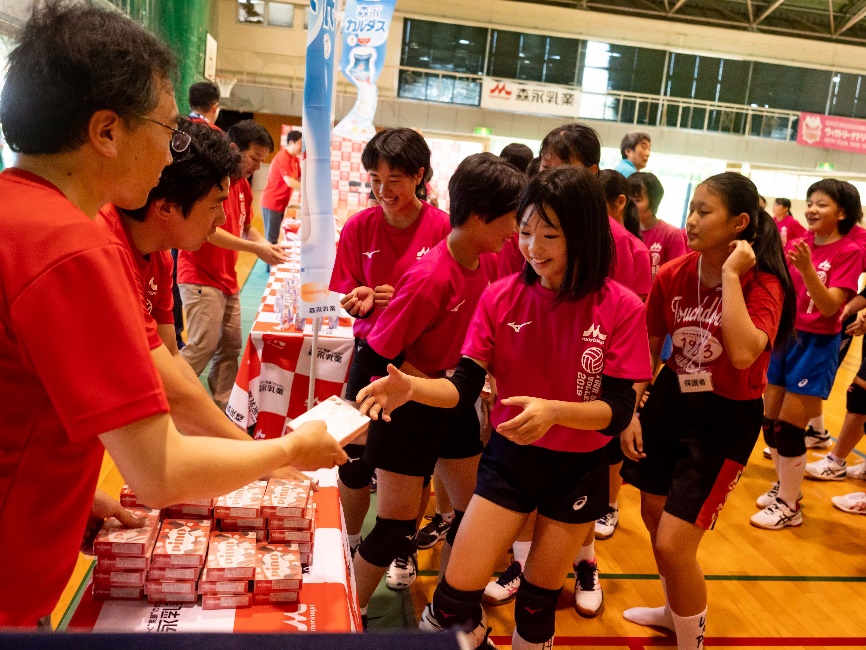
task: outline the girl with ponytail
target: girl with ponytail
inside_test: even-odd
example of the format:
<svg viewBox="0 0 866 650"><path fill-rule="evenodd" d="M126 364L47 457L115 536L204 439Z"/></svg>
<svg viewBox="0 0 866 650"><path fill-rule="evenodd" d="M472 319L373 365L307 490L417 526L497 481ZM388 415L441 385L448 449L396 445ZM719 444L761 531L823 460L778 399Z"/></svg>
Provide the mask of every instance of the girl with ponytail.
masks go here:
<svg viewBox="0 0 866 650"><path fill-rule="evenodd" d="M757 187L743 175L728 172L711 177L696 187L686 224L691 253L663 265L657 274L647 302L646 314L653 368L658 368L664 336L672 336L673 352L657 375L641 415L620 436L626 460L621 475L640 489L642 516L651 538L665 597L664 607L638 607L624 611L625 619L638 624L665 627L675 632L679 649L702 649L707 610L706 585L697 561L697 549L706 531L714 527L718 515L745 466L759 434L762 412L762 395L767 383L766 373L774 343L783 343L793 326L794 292L778 234L770 216L760 208Z"/></svg>

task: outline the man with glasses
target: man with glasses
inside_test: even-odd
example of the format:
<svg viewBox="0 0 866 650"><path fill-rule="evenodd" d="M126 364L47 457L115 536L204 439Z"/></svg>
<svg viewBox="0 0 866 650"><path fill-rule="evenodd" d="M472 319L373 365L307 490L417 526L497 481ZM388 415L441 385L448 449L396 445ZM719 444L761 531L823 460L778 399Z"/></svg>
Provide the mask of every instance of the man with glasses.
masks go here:
<svg viewBox="0 0 866 650"><path fill-rule="evenodd" d="M286 258L281 248L268 242L252 225L252 189L247 178L258 169L274 146L273 140L265 128L251 120L242 120L229 129L227 135L233 146L242 155L238 178L233 178L229 195L224 204L226 220L198 251L179 251L177 277L186 317L187 344L180 352L198 376L211 361L207 382L213 399L220 408L225 410L238 372L238 359L242 346L240 299L236 267L239 251L252 252L268 265L284 263Z"/></svg>
<svg viewBox="0 0 866 650"><path fill-rule="evenodd" d="M50 614L73 570L89 515L120 515L119 506L104 495L94 496L105 449L139 498L154 507L226 493L288 464L310 469L345 462L345 456L320 423L285 438L254 443L179 435L169 415L165 392L149 353L133 261L124 246L94 219L100 208L110 202L127 211L142 207L171 159L171 141L178 149L190 144L175 134L178 115L170 79L175 67L169 48L126 17L84 4L46 0L38 2L9 61L8 74L0 99L0 119L8 144L17 154L15 166L0 173L0 390L4 403L0 440L0 626L32 627Z"/></svg>

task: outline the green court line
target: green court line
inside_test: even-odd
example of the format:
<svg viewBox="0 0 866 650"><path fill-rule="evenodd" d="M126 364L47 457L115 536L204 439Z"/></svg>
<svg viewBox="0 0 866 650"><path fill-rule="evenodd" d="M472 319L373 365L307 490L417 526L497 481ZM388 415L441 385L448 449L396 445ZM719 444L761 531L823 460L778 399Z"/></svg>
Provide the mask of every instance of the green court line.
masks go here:
<svg viewBox="0 0 866 650"><path fill-rule="evenodd" d="M55 631L61 631L66 629L79 604L84 591L88 585L90 576L95 566L95 561L92 561L84 576L57 627Z"/></svg>
<svg viewBox="0 0 866 650"><path fill-rule="evenodd" d="M783 576L719 575L706 575L705 580L710 581L783 582L820 582L843 583L866 583L866 577L856 576ZM617 580L659 580L658 574L625 574L599 573L600 579ZM433 577L438 576L438 571L419 570L418 575L424 577ZM496 572L492 577L499 577L502 573ZM575 574L569 573L567 578L573 578Z"/></svg>

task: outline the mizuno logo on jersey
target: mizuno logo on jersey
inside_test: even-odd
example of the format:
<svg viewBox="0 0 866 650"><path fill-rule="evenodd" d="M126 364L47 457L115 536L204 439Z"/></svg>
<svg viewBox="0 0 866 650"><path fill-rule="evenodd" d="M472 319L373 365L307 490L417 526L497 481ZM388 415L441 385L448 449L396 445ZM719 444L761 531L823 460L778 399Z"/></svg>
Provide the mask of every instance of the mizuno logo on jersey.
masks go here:
<svg viewBox="0 0 866 650"><path fill-rule="evenodd" d="M368 257L368 259L372 259L372 256L376 253L381 251L377 249L377 250L372 251L368 252L363 252L362 254Z"/></svg>
<svg viewBox="0 0 866 650"><path fill-rule="evenodd" d="M831 269L831 265L829 261L825 260L818 265L818 269L826 271L828 271Z"/></svg>
<svg viewBox="0 0 866 650"><path fill-rule="evenodd" d="M430 247L422 247L418 252L416 257L419 259L428 252L430 251Z"/></svg>
<svg viewBox="0 0 866 650"><path fill-rule="evenodd" d="M465 299L462 301L456 306L454 308L449 311L453 312L458 312L460 308L466 301Z"/></svg>
<svg viewBox="0 0 866 650"><path fill-rule="evenodd" d="M595 342L600 343L604 343L608 335L601 333L599 325L598 326L593 323L587 330L582 333L582 339L585 341Z"/></svg>
<svg viewBox="0 0 866 650"><path fill-rule="evenodd" d="M158 290L158 286L154 283L154 279L152 276L149 281L149 285L150 291L155 292Z"/></svg>
<svg viewBox="0 0 866 650"><path fill-rule="evenodd" d="M662 249L662 245L657 242L652 244L649 248L650 251L655 252L660 252Z"/></svg>
<svg viewBox="0 0 866 650"><path fill-rule="evenodd" d="M519 333L521 329L527 325L532 323L532 320L521 324L517 324L513 322L509 322L507 325L514 329L515 333Z"/></svg>

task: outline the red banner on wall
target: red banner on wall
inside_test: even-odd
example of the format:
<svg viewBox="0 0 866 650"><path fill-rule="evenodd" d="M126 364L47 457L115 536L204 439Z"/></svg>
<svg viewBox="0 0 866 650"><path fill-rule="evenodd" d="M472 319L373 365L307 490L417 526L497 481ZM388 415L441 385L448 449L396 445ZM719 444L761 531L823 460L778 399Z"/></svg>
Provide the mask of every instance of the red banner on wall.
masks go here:
<svg viewBox="0 0 866 650"><path fill-rule="evenodd" d="M801 113L799 123L797 138L797 143L802 145L826 148L858 153L866 153L866 120L831 116L809 113Z"/></svg>

